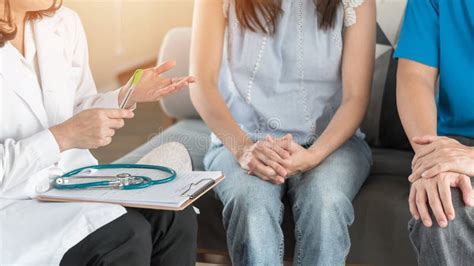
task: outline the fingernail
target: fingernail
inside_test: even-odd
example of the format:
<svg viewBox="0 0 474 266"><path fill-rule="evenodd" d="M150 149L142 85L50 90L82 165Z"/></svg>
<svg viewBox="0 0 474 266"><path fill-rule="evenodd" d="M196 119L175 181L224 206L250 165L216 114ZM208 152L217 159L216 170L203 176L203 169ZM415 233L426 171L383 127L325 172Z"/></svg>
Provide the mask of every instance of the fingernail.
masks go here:
<svg viewBox="0 0 474 266"><path fill-rule="evenodd" d="M443 220L444 221L439 221L439 223L440 227L445 228L447 226L447 222Z"/></svg>
<svg viewBox="0 0 474 266"><path fill-rule="evenodd" d="M427 227L431 227L432 225L431 221L426 219L424 220L423 221L424 225Z"/></svg>
<svg viewBox="0 0 474 266"><path fill-rule="evenodd" d="M454 217L456 217L452 214L448 214L448 219L450 220L454 220Z"/></svg>

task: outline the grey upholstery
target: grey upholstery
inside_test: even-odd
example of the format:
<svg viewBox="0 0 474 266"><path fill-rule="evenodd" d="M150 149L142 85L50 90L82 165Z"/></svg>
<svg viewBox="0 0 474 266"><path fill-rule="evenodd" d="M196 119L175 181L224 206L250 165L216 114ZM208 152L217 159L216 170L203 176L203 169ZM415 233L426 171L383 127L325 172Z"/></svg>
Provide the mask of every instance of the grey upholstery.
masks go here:
<svg viewBox="0 0 474 266"><path fill-rule="evenodd" d="M200 120L187 119L179 122L162 132L158 132L155 137L151 138L148 142L116 161L115 163L135 163L152 150L162 144L170 142L180 142L187 148L191 156L194 170L204 170L203 161L204 156L210 144L210 131L204 123Z"/></svg>
<svg viewBox="0 0 474 266"><path fill-rule="evenodd" d="M409 187L406 177L410 174L410 164L413 154L407 151L372 148L374 161L370 176L354 200L355 221L350 230L352 245L348 259L349 263L385 265L412 265L416 263L415 256L408 238L407 223L410 217L407 202ZM393 97L393 86L389 88L392 92L388 93L385 89L388 79L393 79L393 73L387 69L394 63L390 60L397 37L401 18L406 0L378 0L378 48L374 78L374 84L368 116L364 122L363 128L367 134L368 142L373 146L380 146L380 132L388 130L379 127L384 124L390 124L390 120L380 124L385 108L383 96ZM202 160L209 144L209 130L199 118L189 99L189 90L162 100L162 106L169 116L181 119L178 123L158 135L117 162L134 163L149 151L163 143L174 141L181 142L189 149L195 170L203 170ZM198 246L199 250L217 254L225 254L226 250L225 232L221 220L222 205L212 191L195 203L200 210ZM170 31L167 36L162 47L159 62L173 58L178 61L178 68L169 74L176 76L187 75L190 33L189 29L181 28ZM286 256L291 259L294 247L293 224L291 209L286 201L285 217L282 227L284 231ZM393 99L387 99L392 104L389 108L393 108Z"/></svg>
<svg viewBox="0 0 474 266"><path fill-rule="evenodd" d="M174 77L187 76L189 72L188 70L189 62L189 48L191 40L191 28L174 28L165 37L159 54L158 61L160 63L170 60L175 60L177 64L175 68L165 74L169 76ZM181 119L189 118L194 119L199 119L199 115L192 104L189 95L189 89L187 88L177 93L162 100L161 105L164 111L171 117Z"/></svg>

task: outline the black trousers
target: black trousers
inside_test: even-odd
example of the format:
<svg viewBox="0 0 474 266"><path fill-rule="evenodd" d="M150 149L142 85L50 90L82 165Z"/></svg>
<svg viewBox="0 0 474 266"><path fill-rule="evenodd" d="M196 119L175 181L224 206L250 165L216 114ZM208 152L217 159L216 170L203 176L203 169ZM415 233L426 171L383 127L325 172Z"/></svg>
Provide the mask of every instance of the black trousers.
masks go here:
<svg viewBox="0 0 474 266"><path fill-rule="evenodd" d="M69 250L64 255L60 264L65 266L86 265L135 265L139 266L152 265L184 265L195 265L197 236L197 227L196 214L191 206L184 211L178 212L128 208L127 213L95 231Z"/></svg>

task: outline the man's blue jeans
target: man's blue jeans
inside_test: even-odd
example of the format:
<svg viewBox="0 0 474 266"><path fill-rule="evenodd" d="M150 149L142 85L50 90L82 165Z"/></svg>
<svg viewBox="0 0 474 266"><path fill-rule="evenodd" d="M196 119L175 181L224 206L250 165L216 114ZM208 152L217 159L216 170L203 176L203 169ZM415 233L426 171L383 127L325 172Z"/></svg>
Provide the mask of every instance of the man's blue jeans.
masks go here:
<svg viewBox="0 0 474 266"><path fill-rule="evenodd" d="M357 137L353 137L317 167L303 174L292 177L283 185L275 185L248 174L239 167L238 163L231 153L223 146L211 147L204 161L207 170L223 171L226 178L215 190L224 205L223 220L227 233L227 240L232 262L236 265L281 265L283 260L283 233L281 227L284 206L281 198L286 194L290 200L295 221L295 231L296 243L294 265L344 265L350 246L348 227L354 220L352 201L370 172L371 158L370 148L365 142Z"/></svg>

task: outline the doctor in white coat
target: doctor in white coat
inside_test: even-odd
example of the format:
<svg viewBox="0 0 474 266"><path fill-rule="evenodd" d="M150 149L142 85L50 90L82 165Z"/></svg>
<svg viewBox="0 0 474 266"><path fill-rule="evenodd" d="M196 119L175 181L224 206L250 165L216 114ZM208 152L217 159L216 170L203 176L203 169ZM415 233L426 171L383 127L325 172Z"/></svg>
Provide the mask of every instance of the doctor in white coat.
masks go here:
<svg viewBox="0 0 474 266"><path fill-rule="evenodd" d="M178 213L127 209L116 205L80 203L42 203L33 199L48 186L51 177L75 168L98 163L88 150L109 144L116 130L122 127L125 120L133 117L133 112L117 108L124 97L124 90L120 89L102 94L98 94L89 68L87 44L83 27L77 14L61 5L57 0L0 0L0 265L97 265L101 264L128 265L193 265L195 258L196 224L194 211L190 210ZM171 79L164 78L159 75L175 66L172 61L157 68L147 69L130 102L129 109L137 102L156 101L193 81L190 77Z"/></svg>

